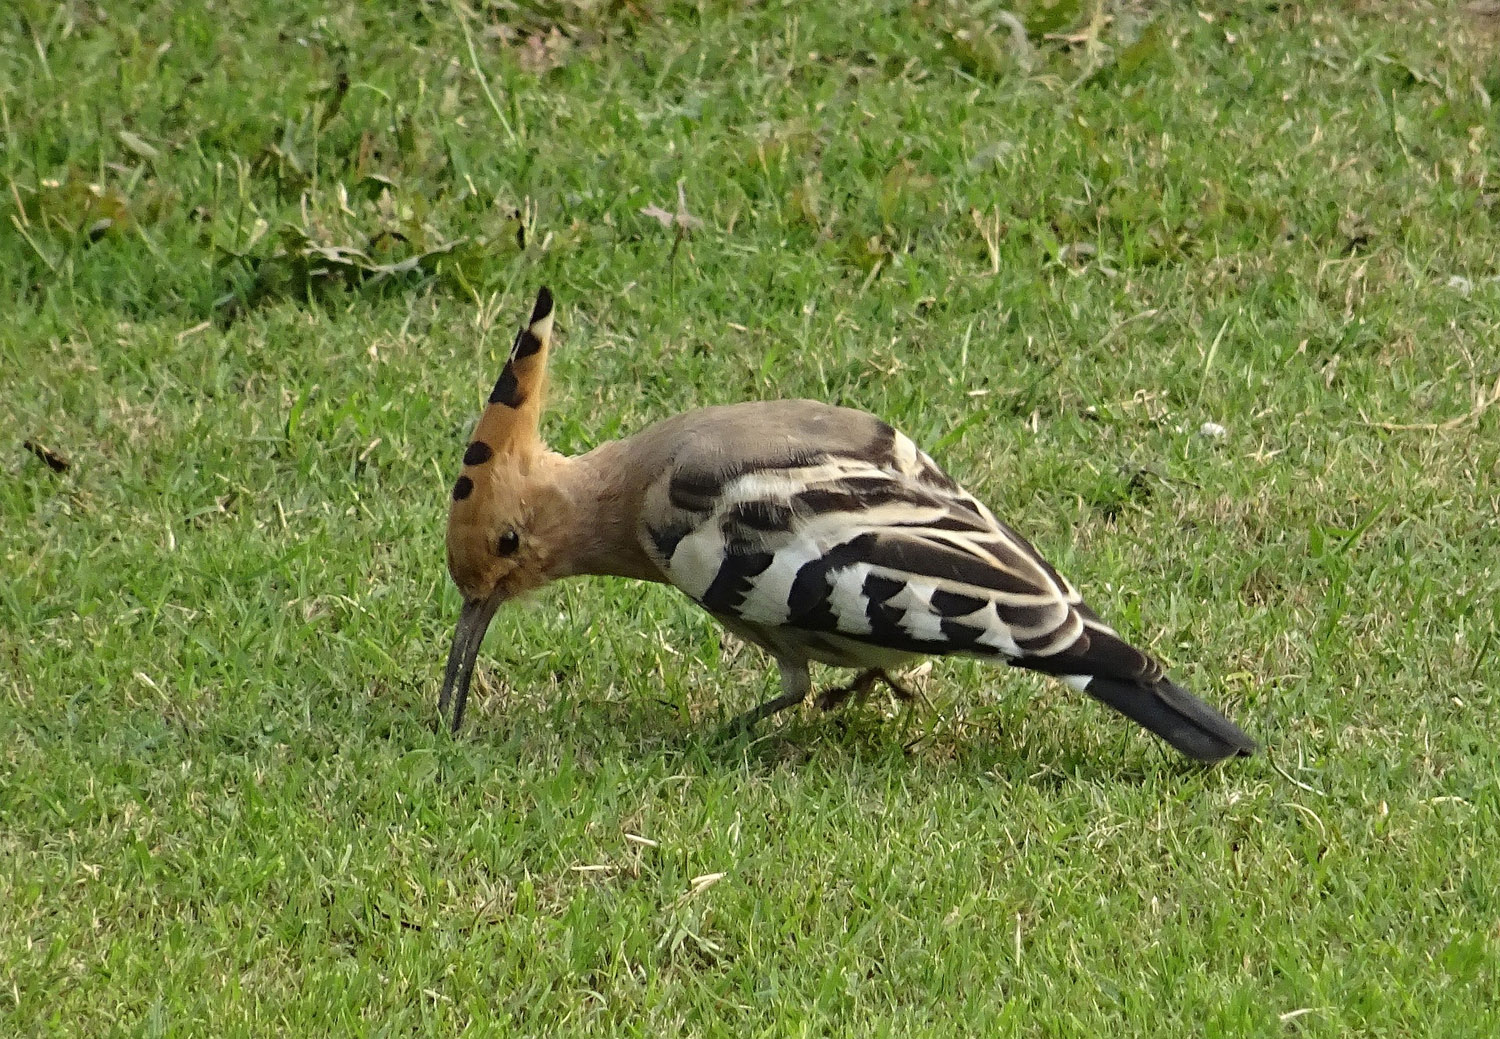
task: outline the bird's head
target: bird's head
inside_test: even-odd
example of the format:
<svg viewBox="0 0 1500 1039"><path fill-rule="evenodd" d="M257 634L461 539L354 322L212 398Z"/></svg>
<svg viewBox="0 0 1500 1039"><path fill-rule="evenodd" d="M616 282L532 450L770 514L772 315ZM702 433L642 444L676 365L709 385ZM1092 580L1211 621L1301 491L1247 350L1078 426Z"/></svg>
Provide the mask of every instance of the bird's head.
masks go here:
<svg viewBox="0 0 1500 1039"><path fill-rule="evenodd" d="M519 332L466 449L461 473L454 484L446 537L448 570L464 601L450 653L440 699L440 712L450 712L453 730L459 728L478 651L493 614L502 602L547 583L559 541L557 531L569 517L569 506L555 476L564 459L547 449L538 432L544 397L547 359L553 324L553 299L548 289L541 288L527 326Z"/></svg>

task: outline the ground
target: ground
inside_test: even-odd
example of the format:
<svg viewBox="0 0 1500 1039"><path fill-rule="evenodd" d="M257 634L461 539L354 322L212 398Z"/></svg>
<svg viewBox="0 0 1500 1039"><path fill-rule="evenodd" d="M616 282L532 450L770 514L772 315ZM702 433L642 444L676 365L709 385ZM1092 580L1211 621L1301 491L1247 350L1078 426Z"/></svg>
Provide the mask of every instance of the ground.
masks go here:
<svg viewBox="0 0 1500 1039"><path fill-rule="evenodd" d="M17 0L0 18L0 763L0 1018L14 1035L452 1034L468 1025L498 1035L1492 1035L1500 1033L1500 566L1500 313L1497 22L1482 3L1181 3L798 2L99 3ZM939 660L912 709L879 699L831 719L810 711L729 748L708 739L718 723L773 691L775 670L669 590L609 579L565 583L503 612L490 633L463 736L438 730L434 703L458 602L442 564L447 494L482 399L539 284L559 300L548 439L571 453L691 406L773 396L814 396L871 410L905 430L1067 572L1105 616L1265 742L1264 755L1203 771L1085 697L1038 677Z"/></svg>

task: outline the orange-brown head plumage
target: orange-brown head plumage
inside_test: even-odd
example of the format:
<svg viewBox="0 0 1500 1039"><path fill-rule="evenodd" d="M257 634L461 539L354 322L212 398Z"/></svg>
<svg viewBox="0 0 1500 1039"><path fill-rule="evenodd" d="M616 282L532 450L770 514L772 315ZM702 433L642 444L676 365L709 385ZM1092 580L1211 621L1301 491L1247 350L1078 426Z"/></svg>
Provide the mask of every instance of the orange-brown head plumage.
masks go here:
<svg viewBox="0 0 1500 1039"><path fill-rule="evenodd" d="M527 532L539 504L545 499L548 452L539 435L539 420L545 392L546 366L553 323L553 300L547 288L541 289L528 324L519 332L464 454L463 467L453 487L447 534L448 571L467 600L489 598L500 588L514 583L513 595L542 582L528 579L528 560L535 562Z"/></svg>
<svg viewBox="0 0 1500 1039"><path fill-rule="evenodd" d="M459 693L452 724L457 729L472 667L489 620L501 602L546 583L560 545L555 532L570 510L556 478L566 461L547 449L540 436L539 421L545 397L547 360L553 324L553 298L548 288L541 288L527 325L518 334L465 452L462 470L453 487L446 539L448 571L464 597L464 606L452 649L441 704L445 710L457 682Z"/></svg>

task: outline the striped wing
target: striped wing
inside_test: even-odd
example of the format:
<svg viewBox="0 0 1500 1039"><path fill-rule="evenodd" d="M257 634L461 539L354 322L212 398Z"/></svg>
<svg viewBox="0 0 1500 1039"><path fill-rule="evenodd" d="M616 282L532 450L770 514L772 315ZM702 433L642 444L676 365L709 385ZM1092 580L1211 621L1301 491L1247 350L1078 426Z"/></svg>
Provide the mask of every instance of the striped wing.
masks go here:
<svg viewBox="0 0 1500 1039"><path fill-rule="evenodd" d="M885 450L833 455L812 451L780 460L705 467L683 464L661 476L653 490L643 541L669 580L715 615L738 622L738 627L775 632L775 643L816 645L828 639L905 652L999 657L1054 674L1111 674L1150 681L1161 674L1157 664L1119 639L1082 601L1076 589L1039 556L1029 544L941 471L908 437L887 428Z"/></svg>

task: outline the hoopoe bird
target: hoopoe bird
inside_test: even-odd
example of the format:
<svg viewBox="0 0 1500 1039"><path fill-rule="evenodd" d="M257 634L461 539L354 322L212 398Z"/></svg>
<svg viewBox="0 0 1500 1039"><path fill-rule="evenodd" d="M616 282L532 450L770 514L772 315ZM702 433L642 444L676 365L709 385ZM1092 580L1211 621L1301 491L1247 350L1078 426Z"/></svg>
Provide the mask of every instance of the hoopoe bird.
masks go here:
<svg viewBox="0 0 1500 1039"><path fill-rule="evenodd" d="M903 434L871 415L810 400L782 400L707 407L672 417L574 458L549 450L539 435L554 314L552 294L543 287L526 326L519 332L464 454L462 470L454 485L446 539L448 569L463 599L438 705L458 731L482 638L501 603L558 579L580 575L613 575L673 585L729 630L768 652L779 667L781 693L737 719L739 730L808 699L811 661L859 671L852 685L823 693L816 702L828 709L884 680L899 695L905 692L886 672L919 656L956 654L993 660L1055 676L1137 722L1189 757L1208 763L1254 752L1255 744L1236 724L1165 676L1159 662L1121 639L1030 544L963 489Z"/></svg>

